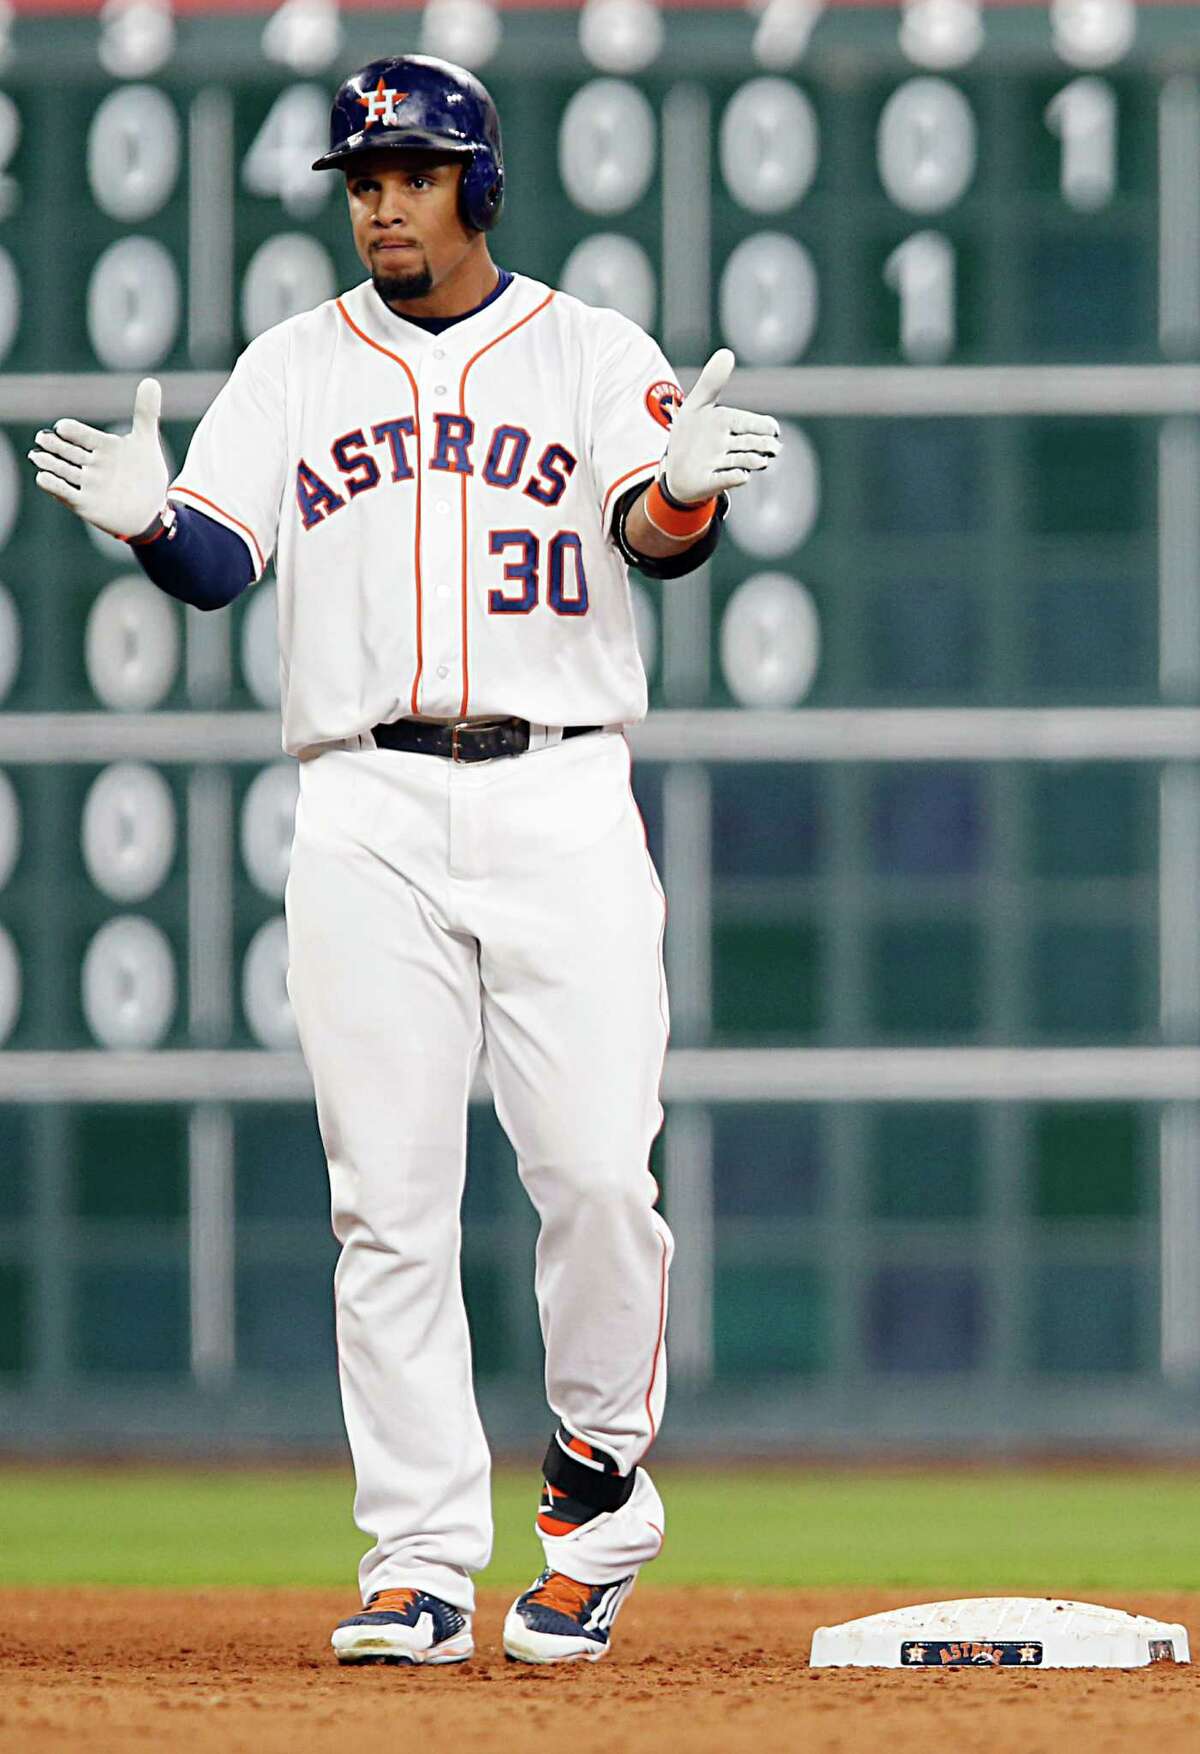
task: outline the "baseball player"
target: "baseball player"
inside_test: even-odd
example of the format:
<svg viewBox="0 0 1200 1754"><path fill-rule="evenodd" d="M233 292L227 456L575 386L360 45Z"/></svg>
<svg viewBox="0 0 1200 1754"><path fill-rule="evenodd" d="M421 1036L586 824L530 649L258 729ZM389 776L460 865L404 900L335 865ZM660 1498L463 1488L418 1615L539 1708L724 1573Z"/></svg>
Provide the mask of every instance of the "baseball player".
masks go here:
<svg viewBox="0 0 1200 1754"><path fill-rule="evenodd" d="M169 485L158 436L160 388L152 379L137 388L132 432L120 438L67 418L36 434L36 484L100 529L124 537L155 584L202 610L228 603L276 562L284 748L300 761L300 795L286 902L291 1003L314 1087L341 1253L335 1276L340 1387L356 1475L355 1519L375 1541L359 1568L364 1607L332 1634L341 1662L453 1663L472 1655L473 1576L490 1558L489 1456L475 1404L458 1262L469 1092L480 1054L540 1225L535 1274L553 1429L536 1523L546 1568L509 1611L502 1636L509 1657L534 1664L603 1656L619 1606L663 1541L664 1508L642 1460L661 1422L670 1237L648 1168L669 1026L662 955L665 904L632 795L624 729L647 711L626 567L663 579L688 573L714 551L727 498L778 451L776 421L718 404L734 356L716 352L685 400L656 344L631 322L492 263L487 236L501 215L504 181L500 131L491 97L470 73L431 58L375 60L342 84L333 105L330 149L313 168L344 173L353 238L368 277L352 289L251 342L197 428L180 476Z"/></svg>

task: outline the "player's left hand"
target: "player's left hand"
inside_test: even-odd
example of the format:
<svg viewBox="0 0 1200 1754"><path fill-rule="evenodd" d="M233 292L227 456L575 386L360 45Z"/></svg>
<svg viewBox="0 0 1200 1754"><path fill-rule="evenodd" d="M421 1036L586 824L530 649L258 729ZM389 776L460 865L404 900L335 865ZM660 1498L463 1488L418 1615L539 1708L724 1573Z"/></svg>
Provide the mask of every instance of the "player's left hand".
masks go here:
<svg viewBox="0 0 1200 1754"><path fill-rule="evenodd" d="M720 349L711 356L675 416L662 470L667 490L674 500L686 504L705 502L721 492L744 485L752 474L767 468L780 449L779 425L773 417L718 405L717 400L735 365L735 356L730 349Z"/></svg>
<svg viewBox="0 0 1200 1754"><path fill-rule="evenodd" d="M37 469L36 486L61 501L96 528L126 540L148 530L164 506L169 477L160 442L158 426L161 407L161 385L149 377L139 384L135 396L132 430L127 436L115 435L70 418L59 419L53 428L39 431L29 457Z"/></svg>

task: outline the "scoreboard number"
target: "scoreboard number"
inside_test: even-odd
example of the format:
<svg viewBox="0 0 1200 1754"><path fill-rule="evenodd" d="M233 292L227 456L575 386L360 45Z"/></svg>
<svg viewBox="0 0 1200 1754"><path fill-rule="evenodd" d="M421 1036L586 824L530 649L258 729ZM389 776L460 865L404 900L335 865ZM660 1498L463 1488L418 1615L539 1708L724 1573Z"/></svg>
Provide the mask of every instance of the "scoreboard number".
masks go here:
<svg viewBox="0 0 1200 1754"><path fill-rule="evenodd" d="M87 327L92 348L99 362L113 370L142 370L158 366L170 352L178 335L181 300L178 270L165 246L146 237L129 237L114 242L98 257L87 290Z"/></svg>
<svg viewBox="0 0 1200 1754"><path fill-rule="evenodd" d="M764 709L784 709L796 706L809 692L817 675L821 646L819 615L810 593L799 581L783 573L765 572L748 579L735 590L722 617L720 636L721 667L730 692L742 706Z"/></svg>
<svg viewBox="0 0 1200 1754"><path fill-rule="evenodd" d="M953 350L955 339L955 255L952 245L942 234L929 230L911 235L890 254L883 269L886 282L898 293L900 310L900 348L906 358L918 363L932 364L944 360Z"/></svg>
<svg viewBox="0 0 1200 1754"><path fill-rule="evenodd" d="M282 0L264 26L261 40L263 52L268 58L301 72L316 73L328 66L340 49L343 35L337 0Z"/></svg>
<svg viewBox="0 0 1200 1754"><path fill-rule="evenodd" d="M559 281L564 291L588 304L612 308L646 329L652 329L657 300L656 278L648 253L634 240L618 233L600 233L583 239L572 251L560 271Z"/></svg>
<svg viewBox="0 0 1200 1754"><path fill-rule="evenodd" d="M562 184L575 205L590 213L615 214L629 210L643 198L653 176L656 159L656 124L650 101L635 86L617 79L596 79L581 87L566 104L559 130L559 167Z"/></svg>
<svg viewBox="0 0 1200 1754"><path fill-rule="evenodd" d="M880 179L890 199L906 211L927 214L943 211L958 202L975 176L977 146L975 117L964 94L945 80L923 77L909 80L892 93L883 108L877 130L877 160Z"/></svg>
<svg viewBox="0 0 1200 1754"><path fill-rule="evenodd" d="M15 178L9 174L8 168L15 154L21 136L21 121L18 107L10 95L0 91L0 220L10 217L19 204L20 190Z"/></svg>
<svg viewBox="0 0 1200 1754"><path fill-rule="evenodd" d="M117 710L145 710L158 705L173 685L178 670L180 646L179 624L173 602L140 574L114 580L101 591L90 612L85 631L85 663L90 684L99 701Z"/></svg>
<svg viewBox="0 0 1200 1754"><path fill-rule="evenodd" d="M1135 0L1051 0L1050 17L1055 49L1062 58L1073 65L1093 68L1110 64L1122 58L1133 45L1137 27L1137 11Z"/></svg>
<svg viewBox="0 0 1200 1754"><path fill-rule="evenodd" d="M174 106L160 89L143 84L124 87L105 98L93 116L87 143L87 173L93 196L100 210L123 223L141 222L159 212L174 191L180 167L180 126Z"/></svg>
<svg viewBox="0 0 1200 1754"><path fill-rule="evenodd" d="M241 171L243 187L252 195L279 201L288 213L297 218L313 216L327 202L334 179L313 175L308 166L328 148L329 98L319 85L300 82L287 87L273 103L246 154Z"/></svg>
<svg viewBox="0 0 1200 1754"><path fill-rule="evenodd" d="M333 261L324 246L306 233L279 233L259 246L247 266L241 287L240 314L243 332L249 341L275 325L330 299L337 289Z"/></svg>
<svg viewBox="0 0 1200 1754"><path fill-rule="evenodd" d="M104 1046L116 1049L145 1049L158 1046L171 1025L176 1005L176 978L174 957L169 940L159 926L144 917L129 915L111 919L94 934L83 959L81 985L84 1016L93 1037Z"/></svg>
<svg viewBox="0 0 1200 1754"><path fill-rule="evenodd" d="M984 33L980 0L905 0L899 35L901 49L910 60L923 66L944 69L964 64L975 56L983 45Z"/></svg>
<svg viewBox="0 0 1200 1754"><path fill-rule="evenodd" d="M1054 96L1045 112L1046 125L1061 139L1060 186L1064 200L1075 209L1094 212L1108 204L1114 195L1117 177L1118 105L1113 88L1103 79L1087 76L1073 81Z"/></svg>
<svg viewBox="0 0 1200 1754"><path fill-rule="evenodd" d="M742 241L731 254L722 273L719 292L720 323L726 339L744 365L779 365L789 363L803 354L812 337L817 322L819 298L816 270L805 246L784 233L760 232Z"/></svg>
<svg viewBox="0 0 1200 1754"><path fill-rule="evenodd" d="M781 211L801 201L815 179L820 153L818 124L812 104L802 91L784 79L765 77L749 81L740 88L726 107L720 128L719 151L722 174L730 194L750 211L765 213Z"/></svg>
<svg viewBox="0 0 1200 1754"><path fill-rule="evenodd" d="M102 770L89 789L82 812L81 849L86 869L95 887L112 900L123 903L144 901L162 885L174 860L177 836L175 803L166 780L159 771L141 763L118 763Z"/></svg>
<svg viewBox="0 0 1200 1754"><path fill-rule="evenodd" d="M100 35L98 57L105 70L118 78L138 78L155 71L171 58L175 44L175 28L170 0L110 0L100 10Z"/></svg>

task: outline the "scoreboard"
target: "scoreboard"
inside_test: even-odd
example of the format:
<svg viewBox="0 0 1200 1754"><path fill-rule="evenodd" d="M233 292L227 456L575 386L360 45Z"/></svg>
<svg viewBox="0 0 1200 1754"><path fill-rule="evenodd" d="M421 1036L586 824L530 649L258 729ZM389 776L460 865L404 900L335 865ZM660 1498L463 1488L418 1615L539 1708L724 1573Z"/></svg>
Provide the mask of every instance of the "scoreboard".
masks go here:
<svg viewBox="0 0 1200 1754"><path fill-rule="evenodd" d="M928 1377L1014 1385L1081 1370L1101 1386L1156 1378L1165 1269L1157 1250L1165 1135L1198 1141L1196 1066L1177 1076L1166 1115L1131 1096L1096 1108L1085 1065L1092 1049L1200 1046L1200 967L1193 879L1200 876L1200 737L1158 763L1154 731L1200 694L1200 10L1105 0L981 9L970 0L918 0L904 8L768 0L747 10L595 0L581 10L437 4L399 15L293 0L275 11L114 3L99 12L17 13L0 54L0 1049L0 1395L154 1374L205 1384L235 1395L256 1378L328 1370L320 1155L295 1060L281 907L297 782L277 750L278 664L270 574L227 613L185 613L143 579L127 551L37 494L24 455L36 427L66 413L118 427L141 375L160 376L171 462L248 339L360 279L338 176L313 174L336 81L376 54L420 48L479 63L503 117L509 193L495 258L652 329L685 381L718 344L735 348L743 402L779 413L786 447L775 470L736 496L721 549L699 578L633 588L652 701L638 792L672 901L673 1040L700 1068L662 1141L668 1213L684 1234L676 1318L680 1374L701 1386L765 1371L767 1391ZM708 1099L706 1054L921 1047L1079 1049L1080 1091L905 1103ZM537 1352L527 1300L502 1263L530 1234L499 1145L480 1121L468 1276L484 1366L502 1385ZM879 731L869 759L781 759L751 723L799 740L828 713L870 728L886 713L942 713L942 730L901 761ZM1125 739L1091 760L1028 760L1027 740L972 755L972 726L1002 708L1016 727L1065 708L1085 727L1130 708ZM1172 1330L1184 1327L1200 1214Z"/></svg>

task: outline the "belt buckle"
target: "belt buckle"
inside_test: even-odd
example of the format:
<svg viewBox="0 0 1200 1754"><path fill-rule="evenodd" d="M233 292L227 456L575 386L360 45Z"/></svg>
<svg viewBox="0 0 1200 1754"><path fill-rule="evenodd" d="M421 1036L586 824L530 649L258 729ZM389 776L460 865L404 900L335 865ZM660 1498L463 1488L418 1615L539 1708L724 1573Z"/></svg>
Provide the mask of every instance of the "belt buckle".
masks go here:
<svg viewBox="0 0 1200 1754"><path fill-rule="evenodd" d="M462 751L460 741L460 731L481 728L485 721L460 720L453 723L451 730L451 747L450 758L453 763L468 764L468 758ZM490 756L479 756L470 765L483 765L489 763L494 759Z"/></svg>

